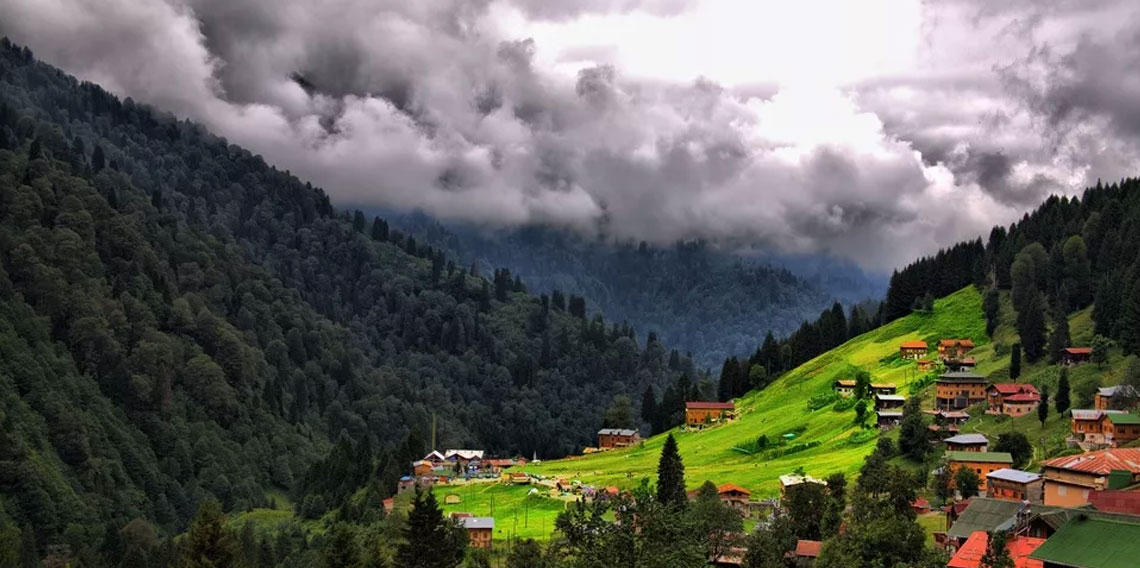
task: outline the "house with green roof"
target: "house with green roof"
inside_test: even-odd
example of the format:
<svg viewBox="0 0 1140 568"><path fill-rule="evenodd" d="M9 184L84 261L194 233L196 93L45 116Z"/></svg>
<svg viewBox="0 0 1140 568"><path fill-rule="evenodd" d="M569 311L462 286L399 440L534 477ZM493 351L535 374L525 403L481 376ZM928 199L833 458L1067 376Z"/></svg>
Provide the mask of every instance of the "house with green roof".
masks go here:
<svg viewBox="0 0 1140 568"><path fill-rule="evenodd" d="M1105 413L1102 426L1105 443L1113 447L1118 447L1127 444L1140 438L1140 416L1128 413L1113 414Z"/></svg>
<svg viewBox="0 0 1140 568"><path fill-rule="evenodd" d="M1044 568L1134 568L1140 565L1140 523L1110 520L1083 515L1076 515L1067 522L1028 557L1042 562Z"/></svg>

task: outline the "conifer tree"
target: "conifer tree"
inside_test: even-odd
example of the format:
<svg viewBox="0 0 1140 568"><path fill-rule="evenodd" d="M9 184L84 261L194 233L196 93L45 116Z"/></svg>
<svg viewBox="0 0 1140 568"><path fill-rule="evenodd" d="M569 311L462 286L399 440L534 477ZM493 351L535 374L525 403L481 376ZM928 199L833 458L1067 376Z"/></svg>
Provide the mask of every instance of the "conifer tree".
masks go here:
<svg viewBox="0 0 1140 568"><path fill-rule="evenodd" d="M410 568L454 568L463 560L467 545L466 532L453 520L445 519L434 495L431 491L417 490L412 509L408 516L407 523L403 531L404 540L397 549L397 565Z"/></svg>
<svg viewBox="0 0 1140 568"><path fill-rule="evenodd" d="M1026 292L1027 296L1024 305L1017 315L1017 327L1025 355L1029 362L1036 362L1042 357L1046 348L1046 331L1044 311L1044 300L1041 294L1035 290Z"/></svg>
<svg viewBox="0 0 1140 568"><path fill-rule="evenodd" d="M1011 348L1009 373L1011 379L1016 379L1020 377L1021 371L1021 347L1020 343L1014 343Z"/></svg>
<svg viewBox="0 0 1140 568"><path fill-rule="evenodd" d="M1060 359L1061 354L1065 348L1070 346L1071 343L1066 304L1063 299L1057 302L1053 310L1053 328L1050 334L1048 344L1048 359L1051 364L1056 364Z"/></svg>
<svg viewBox="0 0 1140 568"><path fill-rule="evenodd" d="M929 430L926 425L920 406L920 398L911 396L904 405L903 412L900 423L900 430L898 444L901 452L913 460L921 462L930 448L928 437Z"/></svg>
<svg viewBox="0 0 1140 568"><path fill-rule="evenodd" d="M1058 413L1063 415L1070 408L1070 389L1067 368L1061 367L1060 376L1058 382L1055 404L1056 409Z"/></svg>
<svg viewBox="0 0 1140 568"><path fill-rule="evenodd" d="M685 490L684 467L674 435L669 434L664 444L658 466L657 499L662 504L675 506L679 508L685 506L687 502L687 495Z"/></svg>
<svg viewBox="0 0 1140 568"><path fill-rule="evenodd" d="M652 385L647 385L643 395L640 412L643 422L650 424L651 428L657 423L658 408L656 399Z"/></svg>
<svg viewBox="0 0 1140 568"><path fill-rule="evenodd" d="M994 531L988 533L988 537L986 550L980 562L980 566L986 568L1014 568L1015 565L1010 555L1006 544L1007 540L1007 533L1004 531Z"/></svg>
<svg viewBox="0 0 1140 568"><path fill-rule="evenodd" d="M1049 396L1047 388L1043 387L1041 391L1041 399L1037 409L1037 416L1043 428L1048 417L1049 409Z"/></svg>
<svg viewBox="0 0 1140 568"><path fill-rule="evenodd" d="M179 568L209 568L234 565L237 555L237 545L230 531L226 528L221 506L217 501L211 500L201 505L196 516L182 541L178 564Z"/></svg>

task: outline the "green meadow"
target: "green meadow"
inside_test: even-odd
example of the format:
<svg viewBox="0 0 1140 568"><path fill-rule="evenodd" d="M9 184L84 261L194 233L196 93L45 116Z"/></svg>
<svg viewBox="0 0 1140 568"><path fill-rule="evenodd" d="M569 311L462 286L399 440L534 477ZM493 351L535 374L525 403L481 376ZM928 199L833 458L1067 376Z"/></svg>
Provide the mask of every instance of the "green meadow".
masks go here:
<svg viewBox="0 0 1140 568"><path fill-rule="evenodd" d="M548 539L553 531L555 518L572 501L549 497L549 488L535 485L514 485L499 483L470 483L436 487L435 493L446 514L464 512L477 516L490 516L495 518L494 538L498 542L504 542L514 538ZM444 503L449 496L458 496L461 502L453 504ZM538 489L539 495L530 494L532 488Z"/></svg>

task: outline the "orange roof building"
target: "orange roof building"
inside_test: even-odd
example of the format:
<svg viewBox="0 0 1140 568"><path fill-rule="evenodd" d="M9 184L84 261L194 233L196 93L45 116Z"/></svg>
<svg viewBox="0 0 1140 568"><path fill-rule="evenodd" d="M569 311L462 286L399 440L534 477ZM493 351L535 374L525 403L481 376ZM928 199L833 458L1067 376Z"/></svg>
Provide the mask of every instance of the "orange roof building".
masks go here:
<svg viewBox="0 0 1140 568"><path fill-rule="evenodd" d="M926 342L919 340L914 340L901 343L899 349L900 357L904 359L912 359L916 360L925 356L928 349Z"/></svg>
<svg viewBox="0 0 1140 568"><path fill-rule="evenodd" d="M959 549L947 565L947 568L979 568L988 544L988 534L984 531L974 531L971 535ZM1036 549L1044 543L1046 539L1026 537L1013 537L1007 539L1006 547L1014 564L1015 568L1044 568L1043 561L1028 558Z"/></svg>
<svg viewBox="0 0 1140 568"><path fill-rule="evenodd" d="M1140 449L1130 448L1111 448L1102 450L1050 459L1041 463L1045 480L1044 504L1048 506L1074 507L1087 503L1093 490L1114 489L1140 482Z"/></svg>
<svg viewBox="0 0 1140 568"><path fill-rule="evenodd" d="M795 557L800 558L817 558L820 554L822 546L821 541L809 540L804 540L802 539L797 541L795 552Z"/></svg>
<svg viewBox="0 0 1140 568"><path fill-rule="evenodd" d="M717 422L732 417L735 408L733 402L686 402L685 414L686 418L686 424L690 426L699 426L704 424Z"/></svg>

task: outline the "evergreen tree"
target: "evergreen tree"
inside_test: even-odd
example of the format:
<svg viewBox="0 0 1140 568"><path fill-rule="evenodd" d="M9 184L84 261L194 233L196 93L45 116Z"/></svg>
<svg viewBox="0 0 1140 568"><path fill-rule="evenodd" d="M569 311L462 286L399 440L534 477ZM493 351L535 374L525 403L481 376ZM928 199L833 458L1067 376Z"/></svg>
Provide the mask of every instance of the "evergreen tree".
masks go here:
<svg viewBox="0 0 1140 568"><path fill-rule="evenodd" d="M1066 304L1063 300L1059 300L1053 308L1053 328L1050 334L1048 344L1048 359L1051 364L1055 364L1059 362L1063 350L1071 345L1070 332L1067 314Z"/></svg>
<svg viewBox="0 0 1140 568"><path fill-rule="evenodd" d="M370 231L370 235L373 240L381 242L387 241L389 236L389 228L387 222L379 217L374 217Z"/></svg>
<svg viewBox="0 0 1140 568"><path fill-rule="evenodd" d="M682 508L687 504L687 494L685 488L684 467L674 435L669 434L664 444L657 469L658 476L657 485L657 500L664 505Z"/></svg>
<svg viewBox="0 0 1140 568"><path fill-rule="evenodd" d="M1027 295L1022 308L1017 315L1017 327L1023 349L1027 360L1032 363L1038 361L1044 354L1046 347L1046 331L1044 309L1044 300L1041 294L1034 289L1024 293Z"/></svg>
<svg viewBox="0 0 1140 568"><path fill-rule="evenodd" d="M433 492L417 490L416 495L403 532L403 540L398 547L396 552L397 566L413 568L455 568L463 560L467 545L466 531L453 520L444 518Z"/></svg>
<svg viewBox="0 0 1140 568"><path fill-rule="evenodd" d="M1133 282L1129 293L1124 296L1122 310L1117 323L1118 327L1119 345L1125 354L1135 354L1140 355L1140 284ZM1137 275L1140 271L1133 269L1132 273Z"/></svg>
<svg viewBox="0 0 1140 568"><path fill-rule="evenodd" d="M1055 407L1058 413L1062 415L1070 408L1070 387L1068 377L1068 368L1062 367L1060 371L1055 402Z"/></svg>
<svg viewBox="0 0 1140 568"><path fill-rule="evenodd" d="M506 568L544 568L546 564L541 544L533 539L528 538L517 542L511 549L507 557L506 564Z"/></svg>
<svg viewBox="0 0 1140 568"><path fill-rule="evenodd" d="M1048 417L1049 409L1049 396L1047 388L1043 387L1041 390L1041 399L1037 409L1037 416L1042 427L1044 427Z"/></svg>
<svg viewBox="0 0 1140 568"><path fill-rule="evenodd" d="M999 435L993 451L1010 453L1013 459L1013 467L1018 468L1023 467L1029 460L1032 457L1033 449L1028 439L1024 433L1015 431L999 434Z"/></svg>
<svg viewBox="0 0 1140 568"><path fill-rule="evenodd" d="M1109 352L1113 341L1102 335L1098 334L1091 339L1090 344L1092 350L1091 357L1091 361L1096 364L1102 366L1108 362Z"/></svg>
<svg viewBox="0 0 1140 568"><path fill-rule="evenodd" d="M1009 372L1010 378L1015 380L1020 377L1021 371L1021 347L1020 343L1014 343L1011 348Z"/></svg>
<svg viewBox="0 0 1140 568"><path fill-rule="evenodd" d="M1009 553L1007 546L1007 533L1004 531L993 531L988 533L987 546L984 554L980 561L979 566L985 568L1014 568L1015 564Z"/></svg>
<svg viewBox="0 0 1140 568"><path fill-rule="evenodd" d="M969 467L957 467L954 473L954 485L960 496L965 499L978 495L980 480L978 475L975 470Z"/></svg>
<svg viewBox="0 0 1140 568"><path fill-rule="evenodd" d="M92 155L91 161L92 173L98 173L105 168L105 155L102 146L97 144L94 148Z"/></svg>
<svg viewBox="0 0 1140 568"><path fill-rule="evenodd" d="M652 385L647 385L642 398L640 413L643 422L650 424L651 428L651 434L656 433L652 429L653 425L657 423L657 416L659 412L656 399Z"/></svg>
<svg viewBox="0 0 1140 568"><path fill-rule="evenodd" d="M900 423L900 428L898 444L901 452L914 461L921 462L929 451L930 447L928 436L929 431L921 410L919 397L911 397L905 403Z"/></svg>
<svg viewBox="0 0 1140 568"><path fill-rule="evenodd" d="M356 536L351 524L343 522L334 524L328 534L322 551L326 568L360 568L362 565L357 545L355 541Z"/></svg>
<svg viewBox="0 0 1140 568"><path fill-rule="evenodd" d="M983 308L986 321L986 334L992 336L997 326L1000 322L1000 294L996 286L991 286L987 291L983 300Z"/></svg>
<svg viewBox="0 0 1140 568"><path fill-rule="evenodd" d="M212 499L201 505L188 531L181 541L178 567L183 568L211 568L234 565L237 555L237 544L225 524L225 520L220 504Z"/></svg>

